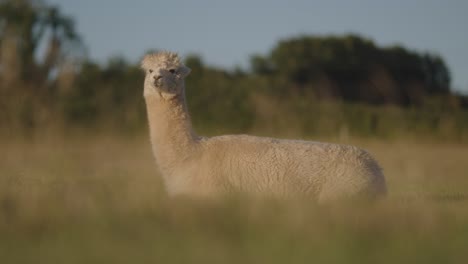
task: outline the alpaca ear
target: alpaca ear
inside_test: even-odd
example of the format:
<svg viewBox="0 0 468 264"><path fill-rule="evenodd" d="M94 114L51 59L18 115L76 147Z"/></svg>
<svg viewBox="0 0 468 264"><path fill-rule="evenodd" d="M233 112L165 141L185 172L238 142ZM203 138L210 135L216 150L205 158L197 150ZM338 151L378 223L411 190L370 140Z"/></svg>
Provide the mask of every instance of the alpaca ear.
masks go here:
<svg viewBox="0 0 468 264"><path fill-rule="evenodd" d="M151 56L151 54L146 54L148 55L145 55L141 61L140 65L140 69L144 71L145 73L148 68Z"/></svg>
<svg viewBox="0 0 468 264"><path fill-rule="evenodd" d="M189 67L182 65L179 69L179 71L180 75L184 78L188 76L190 74L191 70Z"/></svg>

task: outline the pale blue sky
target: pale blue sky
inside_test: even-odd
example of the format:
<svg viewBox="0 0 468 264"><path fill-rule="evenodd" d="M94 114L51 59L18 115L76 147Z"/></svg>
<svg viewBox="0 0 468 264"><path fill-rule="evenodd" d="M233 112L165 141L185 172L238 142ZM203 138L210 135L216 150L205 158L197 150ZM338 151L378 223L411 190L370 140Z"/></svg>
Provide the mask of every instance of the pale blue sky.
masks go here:
<svg viewBox="0 0 468 264"><path fill-rule="evenodd" d="M267 54L280 39L304 34L331 34L356 33L374 40L379 45L399 44L413 50L434 52L442 55L451 70L454 89L468 93L468 0L354 0L332 0L324 1L302 0L295 1L239 0L228 1L218 0L139 0L128 1L120 0L45 0L49 3L61 6L62 12L75 18L78 30L83 37L91 58L103 62L112 56L121 55L135 63L148 49L163 49L176 51L182 54L196 53L201 55L206 63L229 68L237 65L247 67L250 55L256 53Z"/></svg>

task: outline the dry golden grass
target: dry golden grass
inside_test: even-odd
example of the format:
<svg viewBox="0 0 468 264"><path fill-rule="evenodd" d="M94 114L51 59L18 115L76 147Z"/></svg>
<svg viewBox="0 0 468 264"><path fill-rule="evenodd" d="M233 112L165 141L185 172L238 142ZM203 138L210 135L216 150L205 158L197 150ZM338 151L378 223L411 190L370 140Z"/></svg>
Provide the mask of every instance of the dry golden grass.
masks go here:
<svg viewBox="0 0 468 264"><path fill-rule="evenodd" d="M224 203L205 203L182 200L170 200L166 198L154 164L148 141L145 136L130 139L116 136L92 137L42 137L34 140L2 139L0 158L0 262L5 263L284 263L447 263L466 263L468 239L468 146L444 143L385 142L374 140L352 140L345 142L366 148L380 161L388 180L389 198L377 204L346 204L318 206L306 201L252 201L241 197Z"/></svg>

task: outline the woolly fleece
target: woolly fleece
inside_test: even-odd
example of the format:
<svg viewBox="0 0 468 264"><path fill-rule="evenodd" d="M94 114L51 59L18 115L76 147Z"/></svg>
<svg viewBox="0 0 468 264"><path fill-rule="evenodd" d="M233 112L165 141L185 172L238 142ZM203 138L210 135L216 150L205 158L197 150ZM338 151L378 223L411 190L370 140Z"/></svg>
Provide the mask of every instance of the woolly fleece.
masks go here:
<svg viewBox="0 0 468 264"><path fill-rule="evenodd" d="M209 138L200 137L193 131L185 100L185 77L190 73L190 69L183 65L178 55L171 52L161 52L147 55L143 58L141 65L146 74L144 86L144 93L147 109L152 147L158 167L163 177L169 195L186 195L195 197L218 196L228 194L271 195L278 197L291 197L308 196L320 202L361 196L373 198L386 194L386 185L384 176L378 164L369 153L357 147L309 141L285 140L244 135L228 135Z"/></svg>

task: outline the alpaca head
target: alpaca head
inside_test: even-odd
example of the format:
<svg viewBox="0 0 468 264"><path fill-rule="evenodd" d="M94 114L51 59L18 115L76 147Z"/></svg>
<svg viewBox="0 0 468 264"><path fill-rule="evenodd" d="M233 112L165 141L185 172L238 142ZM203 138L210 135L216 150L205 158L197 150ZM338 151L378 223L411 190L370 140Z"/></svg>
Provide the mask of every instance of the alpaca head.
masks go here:
<svg viewBox="0 0 468 264"><path fill-rule="evenodd" d="M175 53L169 52L159 52L146 55L141 62L141 66L146 75L145 79L144 94L145 96L150 95L159 95L165 99L170 99L183 93L184 85L184 80L191 70L181 63L179 56Z"/></svg>

